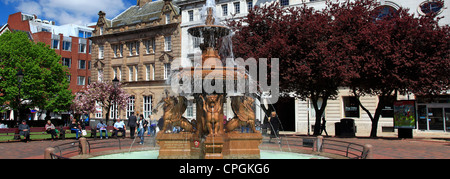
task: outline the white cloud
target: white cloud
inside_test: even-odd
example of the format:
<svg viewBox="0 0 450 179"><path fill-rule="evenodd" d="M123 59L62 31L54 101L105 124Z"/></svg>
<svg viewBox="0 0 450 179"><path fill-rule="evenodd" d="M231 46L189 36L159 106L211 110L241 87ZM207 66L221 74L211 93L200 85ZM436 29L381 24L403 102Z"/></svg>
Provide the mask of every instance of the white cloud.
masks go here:
<svg viewBox="0 0 450 179"><path fill-rule="evenodd" d="M82 25L90 23L94 21L98 18L98 12L102 11L106 12L109 19L114 17L131 5L124 0L68 0L70 1L62 0L20 0L20 2L16 9L24 13L35 14L39 16L39 18L54 21L61 25L66 24L78 24ZM12 2L11 0L3 0L5 3Z"/></svg>

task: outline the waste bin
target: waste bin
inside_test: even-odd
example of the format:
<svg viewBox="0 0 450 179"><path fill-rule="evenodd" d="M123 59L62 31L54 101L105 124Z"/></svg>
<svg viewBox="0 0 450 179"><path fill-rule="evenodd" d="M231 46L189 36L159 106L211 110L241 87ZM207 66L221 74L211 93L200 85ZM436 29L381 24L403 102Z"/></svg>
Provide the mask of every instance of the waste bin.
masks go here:
<svg viewBox="0 0 450 179"><path fill-rule="evenodd" d="M341 123L340 122L336 122L335 125L335 136L338 137L341 135L340 126Z"/></svg>
<svg viewBox="0 0 450 179"><path fill-rule="evenodd" d="M341 119L340 122L338 129L339 127L339 133L341 133L337 136L342 137L355 137L356 131L356 127L354 119Z"/></svg>

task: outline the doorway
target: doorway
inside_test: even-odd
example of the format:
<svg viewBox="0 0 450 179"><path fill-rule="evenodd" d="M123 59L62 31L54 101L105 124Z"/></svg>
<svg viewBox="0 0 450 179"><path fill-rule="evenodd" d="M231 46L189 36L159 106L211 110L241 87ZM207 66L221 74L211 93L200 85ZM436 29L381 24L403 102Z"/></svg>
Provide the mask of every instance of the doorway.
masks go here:
<svg viewBox="0 0 450 179"><path fill-rule="evenodd" d="M280 131L295 131L295 98L287 97L280 97L278 101L274 106L274 107L279 118L281 122Z"/></svg>

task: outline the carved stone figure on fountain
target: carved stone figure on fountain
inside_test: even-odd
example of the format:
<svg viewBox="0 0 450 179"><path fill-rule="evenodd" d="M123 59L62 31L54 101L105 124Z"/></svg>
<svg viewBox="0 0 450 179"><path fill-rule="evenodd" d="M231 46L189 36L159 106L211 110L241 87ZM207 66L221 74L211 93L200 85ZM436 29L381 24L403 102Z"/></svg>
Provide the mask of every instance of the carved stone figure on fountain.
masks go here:
<svg viewBox="0 0 450 179"><path fill-rule="evenodd" d="M205 117L205 122L204 120L207 129L210 135L223 134L223 104L224 96L222 95L215 94L213 95L207 95L206 99L202 96L201 96L203 103L203 109Z"/></svg>
<svg viewBox="0 0 450 179"><path fill-rule="evenodd" d="M171 127L178 126L185 130L187 132L195 132L195 129L193 125L187 119L182 116L185 111L186 111L187 107L187 100L184 96L172 97L169 96L164 99L164 126L162 130L164 132L168 129L172 129L168 127Z"/></svg>
<svg viewBox="0 0 450 179"><path fill-rule="evenodd" d="M254 133L258 132L257 131L255 127L255 118L256 118L254 109L253 108L254 102L255 100L253 98L245 96L233 96L235 97L231 97L231 106L235 116L232 120L227 123L226 128L226 132L230 132L236 129L237 127L242 126L247 126L251 128L253 132Z"/></svg>

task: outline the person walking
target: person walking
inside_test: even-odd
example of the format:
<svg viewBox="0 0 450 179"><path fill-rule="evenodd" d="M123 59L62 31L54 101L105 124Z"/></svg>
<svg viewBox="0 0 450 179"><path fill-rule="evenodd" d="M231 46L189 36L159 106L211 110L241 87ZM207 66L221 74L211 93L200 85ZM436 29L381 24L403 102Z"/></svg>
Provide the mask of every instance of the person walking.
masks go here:
<svg viewBox="0 0 450 179"><path fill-rule="evenodd" d="M272 116L268 118L270 119L268 119L271 131L269 142L271 142L272 138L277 138L278 140L279 136L279 126L280 124L279 119L276 113L277 112L272 112L271 115ZM280 144L280 141L279 142Z"/></svg>
<svg viewBox="0 0 450 179"><path fill-rule="evenodd" d="M138 129L138 138L139 136L141 140L139 144L143 144L144 140L144 135L146 130L148 126L148 124L147 120L145 120L143 115L141 114L138 123L137 121Z"/></svg>
<svg viewBox="0 0 450 179"><path fill-rule="evenodd" d="M135 135L134 137L135 133L137 124L137 118L134 114L134 112L131 112L131 114L128 119L128 124L127 124L130 128L130 138L133 139L134 139Z"/></svg>
<svg viewBox="0 0 450 179"><path fill-rule="evenodd" d="M58 137L56 133L56 129L54 125L52 124L50 120L48 120L46 125L45 126L45 127L47 134L51 134L51 140L54 141L55 135L57 139Z"/></svg>
<svg viewBox="0 0 450 179"><path fill-rule="evenodd" d="M323 131L325 131L327 138L328 136L328 134L326 130L326 122L325 117L322 117L322 121L320 135L322 135Z"/></svg>

